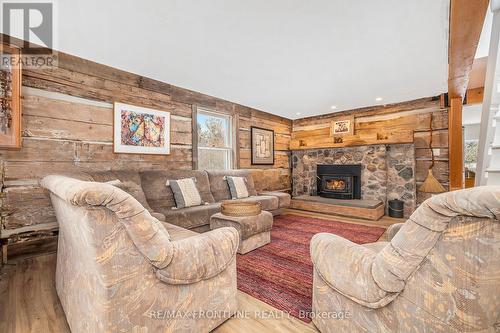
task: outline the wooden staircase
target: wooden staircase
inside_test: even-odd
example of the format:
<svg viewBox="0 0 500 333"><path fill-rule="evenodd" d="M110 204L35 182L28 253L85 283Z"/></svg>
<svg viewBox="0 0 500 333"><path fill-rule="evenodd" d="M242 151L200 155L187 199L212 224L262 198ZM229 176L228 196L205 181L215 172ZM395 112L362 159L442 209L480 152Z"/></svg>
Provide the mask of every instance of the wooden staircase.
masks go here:
<svg viewBox="0 0 500 333"><path fill-rule="evenodd" d="M491 3L491 9L493 12L493 21L485 82L484 98L482 109L478 155L476 173L476 186L489 185L500 185L500 49L500 1L495 1Z"/></svg>
<svg viewBox="0 0 500 333"><path fill-rule="evenodd" d="M500 185L500 110L494 118L493 117L494 137L493 142L490 146L489 153L489 161L487 170L486 185Z"/></svg>

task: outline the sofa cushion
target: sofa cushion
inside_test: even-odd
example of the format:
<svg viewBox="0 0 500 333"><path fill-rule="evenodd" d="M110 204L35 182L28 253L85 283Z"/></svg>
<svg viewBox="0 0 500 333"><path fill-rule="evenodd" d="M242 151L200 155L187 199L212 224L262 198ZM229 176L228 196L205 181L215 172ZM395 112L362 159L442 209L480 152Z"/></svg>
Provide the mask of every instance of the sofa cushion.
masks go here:
<svg viewBox="0 0 500 333"><path fill-rule="evenodd" d="M167 180L166 186L172 190L177 208L183 208L195 206L198 206L202 204L202 200L196 185L196 179L193 177L174 180Z"/></svg>
<svg viewBox="0 0 500 333"><path fill-rule="evenodd" d="M91 171L86 173L91 177L93 181L100 182L111 182L117 180L121 182L120 188L132 196L147 210L152 214L153 210L148 203L148 202L141 186L141 182L138 171L113 171L91 172Z"/></svg>
<svg viewBox="0 0 500 333"><path fill-rule="evenodd" d="M237 200L247 202L260 202L262 207L262 210L270 211L275 210L279 208L279 201L277 197L276 196L264 195L259 195Z"/></svg>
<svg viewBox="0 0 500 333"><path fill-rule="evenodd" d="M211 204L191 207L179 209L164 208L159 212L165 214L165 221L169 223L189 229L197 227L204 225L208 225L210 222L210 217L220 211L220 203L213 203Z"/></svg>
<svg viewBox="0 0 500 333"><path fill-rule="evenodd" d="M169 180L173 180L191 177L195 177L197 187L203 202L213 203L215 202L210 190L209 179L205 171L191 170L159 170L155 171L144 171L139 173L143 190L149 204L154 211L162 213L166 210L170 210L171 208L176 206L174 196L172 190L164 184Z"/></svg>
<svg viewBox="0 0 500 333"><path fill-rule="evenodd" d="M267 191L259 193L259 195L274 196L278 198L279 202L279 208L286 208L290 207L291 202L291 198L290 194L284 192L280 192L276 191L275 192L271 191Z"/></svg>
<svg viewBox="0 0 500 333"><path fill-rule="evenodd" d="M245 177L247 189L250 196L254 196L258 194L255 189L254 182L252 176L248 170L209 170L207 171L210 182L210 186L213 197L216 202L220 202L224 200L228 200L232 198L227 180L223 178L226 176Z"/></svg>

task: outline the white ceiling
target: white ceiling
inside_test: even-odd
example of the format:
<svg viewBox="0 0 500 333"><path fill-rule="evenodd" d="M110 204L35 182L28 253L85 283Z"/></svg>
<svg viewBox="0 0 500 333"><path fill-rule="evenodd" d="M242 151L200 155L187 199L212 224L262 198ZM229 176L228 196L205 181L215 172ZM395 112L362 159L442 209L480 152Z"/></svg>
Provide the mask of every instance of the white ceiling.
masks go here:
<svg viewBox="0 0 500 333"><path fill-rule="evenodd" d="M449 0L356 0L352 1L340 0L223 0L201 1L187 0L147 1L59 0L57 4L57 48L65 52L118 68L293 119L332 112L331 106L336 105L338 111L373 105L390 103L437 95L447 90L448 24ZM382 97L384 101L375 101L375 97Z"/></svg>

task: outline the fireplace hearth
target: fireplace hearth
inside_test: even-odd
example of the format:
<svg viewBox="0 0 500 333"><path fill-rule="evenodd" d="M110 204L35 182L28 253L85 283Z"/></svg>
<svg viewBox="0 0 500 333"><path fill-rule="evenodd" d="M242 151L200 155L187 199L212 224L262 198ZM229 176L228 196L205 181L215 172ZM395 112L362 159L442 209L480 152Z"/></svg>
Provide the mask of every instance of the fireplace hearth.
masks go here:
<svg viewBox="0 0 500 333"><path fill-rule="evenodd" d="M345 165L317 164L317 193L319 196L338 199L361 199L361 184L360 180L361 176L361 164Z"/></svg>

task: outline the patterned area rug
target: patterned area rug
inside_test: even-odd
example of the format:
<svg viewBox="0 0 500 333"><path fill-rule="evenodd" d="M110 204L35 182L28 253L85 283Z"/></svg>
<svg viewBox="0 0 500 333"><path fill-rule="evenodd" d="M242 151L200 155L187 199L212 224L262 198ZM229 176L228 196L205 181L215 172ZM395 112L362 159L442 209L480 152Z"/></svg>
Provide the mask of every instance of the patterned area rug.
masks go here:
<svg viewBox="0 0 500 333"><path fill-rule="evenodd" d="M338 222L329 220L291 215L283 215L275 217L271 237L271 243L244 255L238 255L237 262L237 275L238 289L256 298L305 322L311 321L307 316L312 307L312 275L313 271L309 248L310 240L314 234L322 232L333 233L359 244L369 243L377 241L384 232L385 228Z"/></svg>

